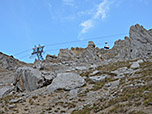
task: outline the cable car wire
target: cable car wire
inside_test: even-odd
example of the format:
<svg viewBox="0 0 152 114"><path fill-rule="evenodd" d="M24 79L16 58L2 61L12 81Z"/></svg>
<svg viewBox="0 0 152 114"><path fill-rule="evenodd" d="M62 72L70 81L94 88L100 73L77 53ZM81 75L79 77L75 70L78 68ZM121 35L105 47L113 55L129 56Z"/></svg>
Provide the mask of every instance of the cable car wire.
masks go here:
<svg viewBox="0 0 152 114"><path fill-rule="evenodd" d="M66 42L62 42L49 44L43 45L46 47L58 45L68 44L71 43L82 42L90 40L102 39L107 38L113 37L120 36L128 34L129 33L123 33L121 34L109 35L96 37L92 38L90 38L82 40L78 40ZM26 52L31 51L32 48L25 50L18 53L14 54L14 56L20 55ZM22 57L21 56L21 58L22 58Z"/></svg>

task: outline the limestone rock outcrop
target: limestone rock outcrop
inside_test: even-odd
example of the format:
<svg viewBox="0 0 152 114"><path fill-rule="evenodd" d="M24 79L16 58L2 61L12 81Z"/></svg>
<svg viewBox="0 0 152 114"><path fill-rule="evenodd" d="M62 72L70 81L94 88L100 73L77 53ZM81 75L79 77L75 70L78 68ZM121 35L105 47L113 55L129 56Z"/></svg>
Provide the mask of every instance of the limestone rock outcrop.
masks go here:
<svg viewBox="0 0 152 114"><path fill-rule="evenodd" d="M40 72L39 70L31 68L32 67L21 67L17 69L14 79L14 84L16 88L17 89L21 91L32 91L47 85L49 85L56 76L57 75L53 72L46 72L42 71Z"/></svg>
<svg viewBox="0 0 152 114"><path fill-rule="evenodd" d="M62 61L56 56L54 55L51 55L47 54L46 59L48 62L58 63Z"/></svg>
<svg viewBox="0 0 152 114"><path fill-rule="evenodd" d="M95 45L93 41L89 41L88 44L88 48L95 48Z"/></svg>
<svg viewBox="0 0 152 114"><path fill-rule="evenodd" d="M0 88L0 98L5 96L12 92L14 89L14 87L10 86L7 86Z"/></svg>
<svg viewBox="0 0 152 114"><path fill-rule="evenodd" d="M131 26L130 29L129 33L129 37L125 36L124 40L119 40L115 42L113 48L109 50L104 50L103 48L99 49L100 48L95 48L95 44L93 41L89 41L88 43L88 47L86 48L77 48L79 47L68 49L61 49L57 57L55 56L47 56L47 60L54 61L73 61L77 63L84 63L95 64L103 62L106 62L103 60L111 60L115 61L120 60L127 60L146 57L152 56L152 29L148 30L144 29L142 25L141 27L139 24L134 25L136 26Z"/></svg>
<svg viewBox="0 0 152 114"><path fill-rule="evenodd" d="M62 61L74 61L76 63L84 63L88 64L86 63L92 64L96 64L102 61L103 60L99 57L98 53L99 51L99 49L93 48L71 48L71 50L67 49L61 49L58 56Z"/></svg>
<svg viewBox="0 0 152 114"><path fill-rule="evenodd" d="M86 82L85 81L82 77L74 73L59 73L57 76L48 87L48 90L51 92L55 91L59 89L68 90L70 90L81 87L84 85L85 85Z"/></svg>
<svg viewBox="0 0 152 114"><path fill-rule="evenodd" d="M144 26L141 26L138 24L134 26L131 26L129 33L129 37L125 37L125 39L124 40L120 40L116 41L112 49L110 50L105 54L104 53L104 58L108 59L112 58L122 60L134 59L139 58L147 57L152 56L152 32L151 32L152 30L147 30L142 27Z"/></svg>
<svg viewBox="0 0 152 114"><path fill-rule="evenodd" d="M2 67L4 69L11 70L15 70L20 66L27 64L16 59L12 56L9 56L0 52L0 67Z"/></svg>

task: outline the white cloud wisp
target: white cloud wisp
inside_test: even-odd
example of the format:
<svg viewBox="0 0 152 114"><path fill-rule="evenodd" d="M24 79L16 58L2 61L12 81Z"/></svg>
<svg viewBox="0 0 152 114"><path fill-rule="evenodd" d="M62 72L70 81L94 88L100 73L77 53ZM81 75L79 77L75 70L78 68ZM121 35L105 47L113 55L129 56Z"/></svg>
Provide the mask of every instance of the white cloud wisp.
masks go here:
<svg viewBox="0 0 152 114"><path fill-rule="evenodd" d="M74 0L62 0L64 4L68 6L72 6L73 8L74 4Z"/></svg>
<svg viewBox="0 0 152 114"><path fill-rule="evenodd" d="M93 23L91 19L90 19L86 21L84 21L84 22L80 24L83 28L81 31L81 33L83 33L87 32L87 30L93 27Z"/></svg>
<svg viewBox="0 0 152 114"><path fill-rule="evenodd" d="M108 11L110 6L110 2L107 1L109 0L102 0L104 1L97 5L97 7L95 13L93 13L91 18L81 23L80 25L82 28L81 32L79 34L80 37L80 34L84 34L85 33L90 29L93 27L94 27L94 23L97 19L101 18L103 21L105 19L107 15L107 11Z"/></svg>
<svg viewBox="0 0 152 114"><path fill-rule="evenodd" d="M93 18L96 19L97 19L101 16L102 19L105 19L107 11L109 10L109 5L110 5L108 1L106 0L105 0L99 4L97 8L97 10Z"/></svg>

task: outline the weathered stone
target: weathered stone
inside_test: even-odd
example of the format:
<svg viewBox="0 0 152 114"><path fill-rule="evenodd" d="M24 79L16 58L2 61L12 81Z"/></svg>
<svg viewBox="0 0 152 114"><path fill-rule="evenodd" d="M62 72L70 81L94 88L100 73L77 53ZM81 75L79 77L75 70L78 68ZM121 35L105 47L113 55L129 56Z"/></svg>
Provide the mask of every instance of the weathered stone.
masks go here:
<svg viewBox="0 0 152 114"><path fill-rule="evenodd" d="M100 95L99 97L96 91L89 91L87 94L87 95L86 99L87 103L92 103L92 101L94 101L100 98Z"/></svg>
<svg viewBox="0 0 152 114"><path fill-rule="evenodd" d="M8 102L12 103L16 103L22 100L22 98L21 97L17 99L13 99Z"/></svg>
<svg viewBox="0 0 152 114"><path fill-rule="evenodd" d="M33 67L35 69L42 70L46 70L46 63L42 61L38 60L35 60Z"/></svg>
<svg viewBox="0 0 152 114"><path fill-rule="evenodd" d="M77 70L84 70L88 69L84 66L78 66L74 68Z"/></svg>
<svg viewBox="0 0 152 114"><path fill-rule="evenodd" d="M8 70L15 70L20 66L22 66L26 64L26 63L20 61L16 59L12 56L9 56L0 52L0 67L1 67Z"/></svg>
<svg viewBox="0 0 152 114"><path fill-rule="evenodd" d="M98 82L102 82L106 80L104 79L109 76L92 76L94 77L89 77L89 80L96 83Z"/></svg>
<svg viewBox="0 0 152 114"><path fill-rule="evenodd" d="M76 98L78 94L78 92L81 90L79 88L75 88L77 89L70 90L69 94L71 98Z"/></svg>
<svg viewBox="0 0 152 114"><path fill-rule="evenodd" d="M117 76L121 78L121 76L124 76L126 74L130 74L134 72L136 72L132 69L128 69L127 67L123 67L121 68L120 68L114 71L111 71L111 73L117 74Z"/></svg>
<svg viewBox="0 0 152 114"><path fill-rule="evenodd" d="M10 104L12 105L8 105L8 107L9 109L14 108L17 106L14 104Z"/></svg>
<svg viewBox="0 0 152 114"><path fill-rule="evenodd" d="M55 73L45 72L40 72L39 70L31 68L32 67L21 67L17 69L16 74L14 78L14 84L16 87L17 88L21 91L27 90L28 91L32 91L47 85L49 85L56 76Z"/></svg>
<svg viewBox="0 0 152 114"><path fill-rule="evenodd" d="M89 66L89 68L93 69L97 68L97 65L93 65Z"/></svg>
<svg viewBox="0 0 152 114"><path fill-rule="evenodd" d="M88 48L95 48L95 45L93 41L89 41L88 44Z"/></svg>
<svg viewBox="0 0 152 114"><path fill-rule="evenodd" d="M145 62L141 59L137 61L137 63L141 63Z"/></svg>
<svg viewBox="0 0 152 114"><path fill-rule="evenodd" d="M53 72L49 72L43 71L42 70L41 75L45 80L53 80L56 76L57 75Z"/></svg>
<svg viewBox="0 0 152 114"><path fill-rule="evenodd" d="M127 67L123 67L121 68L120 68L116 70L111 72L112 73L114 73L118 75L122 75L125 74L128 68Z"/></svg>
<svg viewBox="0 0 152 114"><path fill-rule="evenodd" d="M100 73L100 71L97 70L93 71L91 74L90 72L90 76L92 76L96 75Z"/></svg>
<svg viewBox="0 0 152 114"><path fill-rule="evenodd" d="M63 64L65 60L66 61L73 61L75 63L79 64L83 63L88 64L93 64L91 65L96 64L98 64L102 62L103 61L98 55L98 53L99 49L93 48L74 48L70 50L66 49L60 49L60 51L58 55L58 56L62 61ZM69 65L72 65L73 63L72 64L70 63Z"/></svg>
<svg viewBox="0 0 152 114"><path fill-rule="evenodd" d="M80 76L74 73L60 73L58 74L57 75L57 76L48 87L48 91L52 92L59 89L68 90L70 90L81 87L84 85L85 85L85 80Z"/></svg>
<svg viewBox="0 0 152 114"><path fill-rule="evenodd" d="M139 68L140 66L138 62L133 62L133 64L129 67L132 68Z"/></svg>
<svg viewBox="0 0 152 114"><path fill-rule="evenodd" d="M117 81L110 82L106 84L105 83L105 87L108 87L110 91L111 90L117 88L120 82L120 80L115 80Z"/></svg>
<svg viewBox="0 0 152 114"><path fill-rule="evenodd" d="M11 93L14 89L15 88L10 86L6 86L0 89L0 98L4 96L10 95L8 94Z"/></svg>
<svg viewBox="0 0 152 114"><path fill-rule="evenodd" d="M113 58L121 60L141 58L141 57L143 58L144 57L148 57L152 56L152 36L149 31L148 31L141 26L137 24L138 25L132 26L131 26L129 34L129 37L125 37L125 39L124 40L120 40L116 41L113 48L106 53L104 54L104 58L107 59Z"/></svg>
<svg viewBox="0 0 152 114"><path fill-rule="evenodd" d="M47 61L54 63L58 63L61 62L59 58L57 56L53 55L51 55L47 54L46 58L46 62Z"/></svg>

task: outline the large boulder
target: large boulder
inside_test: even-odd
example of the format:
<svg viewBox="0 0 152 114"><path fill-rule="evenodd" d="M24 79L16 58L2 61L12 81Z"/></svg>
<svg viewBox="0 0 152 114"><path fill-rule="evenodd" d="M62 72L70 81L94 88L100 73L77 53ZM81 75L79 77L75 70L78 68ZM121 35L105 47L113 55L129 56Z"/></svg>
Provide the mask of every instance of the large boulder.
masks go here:
<svg viewBox="0 0 152 114"><path fill-rule="evenodd" d="M82 77L74 73L61 73L57 74L57 76L48 87L48 91L52 92L60 89L66 90L70 90L81 87L84 85L85 85L86 82L85 81Z"/></svg>
<svg viewBox="0 0 152 114"><path fill-rule="evenodd" d="M35 90L44 86L45 86L49 85L56 76L54 72L48 72L40 71L36 69L34 69L30 67L21 67L17 69L14 79L14 84L17 89L17 90L24 91L24 90L31 91Z"/></svg>
<svg viewBox="0 0 152 114"><path fill-rule="evenodd" d="M6 96L11 93L14 89L14 87L10 86L7 86L0 88L0 98Z"/></svg>
<svg viewBox="0 0 152 114"><path fill-rule="evenodd" d="M104 82L106 77L107 76L92 76L94 77L89 77L89 80L96 83L99 82Z"/></svg>
<svg viewBox="0 0 152 114"><path fill-rule="evenodd" d="M129 67L132 68L139 68L140 66L138 62L133 62L131 66Z"/></svg>

